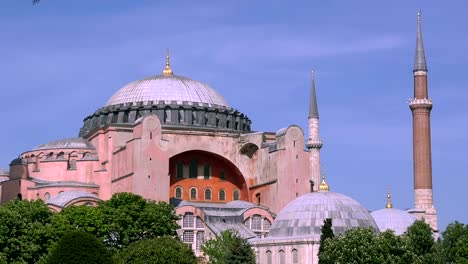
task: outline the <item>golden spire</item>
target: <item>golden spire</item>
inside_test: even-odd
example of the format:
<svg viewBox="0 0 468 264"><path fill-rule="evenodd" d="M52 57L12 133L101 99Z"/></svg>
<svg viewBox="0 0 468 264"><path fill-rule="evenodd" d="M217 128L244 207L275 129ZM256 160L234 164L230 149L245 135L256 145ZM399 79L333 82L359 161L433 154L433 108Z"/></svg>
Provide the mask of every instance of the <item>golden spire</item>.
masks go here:
<svg viewBox="0 0 468 264"><path fill-rule="evenodd" d="M330 189L328 185L325 180L325 174L322 170L322 180L319 186L319 191L329 191Z"/></svg>
<svg viewBox="0 0 468 264"><path fill-rule="evenodd" d="M172 76L173 74L173 72L170 66L170 60L169 49L167 49L166 52L166 66L162 73L163 73L164 76Z"/></svg>
<svg viewBox="0 0 468 264"><path fill-rule="evenodd" d="M387 188L387 201L386 208L391 208L393 207L391 201L391 199L390 188Z"/></svg>

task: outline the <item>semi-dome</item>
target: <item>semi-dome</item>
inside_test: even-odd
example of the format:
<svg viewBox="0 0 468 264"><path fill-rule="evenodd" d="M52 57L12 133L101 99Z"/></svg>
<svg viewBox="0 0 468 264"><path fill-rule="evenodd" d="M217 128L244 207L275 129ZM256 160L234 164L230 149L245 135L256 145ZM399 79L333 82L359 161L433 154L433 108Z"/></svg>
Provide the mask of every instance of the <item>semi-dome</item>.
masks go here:
<svg viewBox="0 0 468 264"><path fill-rule="evenodd" d="M95 149L95 148L90 142L80 137L78 138L70 138L52 141L48 143L40 145L34 148L33 151L37 150L56 149Z"/></svg>
<svg viewBox="0 0 468 264"><path fill-rule="evenodd" d="M207 104L211 106L229 107L227 101L215 90L206 84L185 77L174 75L166 75L156 75L140 80L134 81L126 85L114 94L106 104L106 106L128 103L158 101L163 101L170 103L174 101L180 103L185 102L199 104Z"/></svg>
<svg viewBox="0 0 468 264"><path fill-rule="evenodd" d="M331 218L334 233L338 234L342 233L351 228L364 227L370 227L376 231L378 231L377 225L367 209L355 200L345 195L335 192L327 191L328 187L317 192L307 193L297 198L284 207L278 215L273 224L270 230L269 237L297 237L320 236L323 223L325 218Z"/></svg>
<svg viewBox="0 0 468 264"><path fill-rule="evenodd" d="M407 229L410 226L416 221L416 217L402 210L397 209L393 208L383 208L385 209L378 210L371 213L371 215L374 219L380 231L384 231L389 230L393 231L397 235L402 235Z"/></svg>

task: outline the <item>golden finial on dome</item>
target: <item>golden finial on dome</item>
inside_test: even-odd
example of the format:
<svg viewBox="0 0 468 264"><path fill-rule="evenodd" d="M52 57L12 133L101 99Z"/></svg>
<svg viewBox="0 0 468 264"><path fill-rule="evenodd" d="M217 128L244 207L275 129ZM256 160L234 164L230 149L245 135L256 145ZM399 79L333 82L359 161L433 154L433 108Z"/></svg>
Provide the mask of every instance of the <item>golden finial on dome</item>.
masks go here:
<svg viewBox="0 0 468 264"><path fill-rule="evenodd" d="M391 208L393 207L391 202L391 198L390 189L388 186L387 191L387 201L386 208Z"/></svg>
<svg viewBox="0 0 468 264"><path fill-rule="evenodd" d="M169 49L167 49L166 52L166 66L162 73L163 73L164 76L172 76L173 74L173 72L170 66L170 60Z"/></svg>
<svg viewBox="0 0 468 264"><path fill-rule="evenodd" d="M328 185L325 180L325 174L322 170L322 180L319 186L319 191L329 191L330 189Z"/></svg>

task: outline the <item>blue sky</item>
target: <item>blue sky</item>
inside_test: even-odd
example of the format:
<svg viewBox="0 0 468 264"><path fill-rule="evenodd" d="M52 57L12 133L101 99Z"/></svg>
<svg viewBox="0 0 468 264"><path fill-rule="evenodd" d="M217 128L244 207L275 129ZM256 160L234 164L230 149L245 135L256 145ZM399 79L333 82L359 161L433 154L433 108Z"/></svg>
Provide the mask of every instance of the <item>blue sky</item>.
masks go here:
<svg viewBox="0 0 468 264"><path fill-rule="evenodd" d="M83 118L105 104L112 94L128 82L162 72L166 47L171 49L174 73L208 83L222 94L232 106L247 114L253 120L253 130L274 131L293 123L306 128L311 69L315 67L322 137L325 143L322 149L322 163L332 189L353 197L371 210L380 209L385 205L386 186L391 186L394 206L403 209L412 207L413 199L411 114L407 102L413 91L412 68L415 46L417 9L422 8L423 33L429 72L429 92L434 104L432 115L433 176L435 201L439 214L439 228L444 229L449 222L456 220L468 223L467 191L468 181L468 80L465 76L468 65L467 2L463 1L362 1L74 1L44 0L34 6L27 0L4 0L0 5L0 70L2 98L0 140L0 167L7 167L10 161L24 151L51 140L77 136Z"/></svg>

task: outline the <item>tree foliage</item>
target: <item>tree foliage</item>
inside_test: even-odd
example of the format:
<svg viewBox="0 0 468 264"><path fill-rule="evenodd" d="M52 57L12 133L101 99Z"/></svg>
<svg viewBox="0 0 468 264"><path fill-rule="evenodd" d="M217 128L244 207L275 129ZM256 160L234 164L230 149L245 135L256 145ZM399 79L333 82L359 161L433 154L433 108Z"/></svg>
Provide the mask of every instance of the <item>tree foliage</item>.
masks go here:
<svg viewBox="0 0 468 264"><path fill-rule="evenodd" d="M334 233L332 227L332 219L330 218L326 218L325 220L324 218L324 223L321 229L320 243L319 252L322 251L322 248L326 239L330 239L334 237Z"/></svg>
<svg viewBox="0 0 468 264"><path fill-rule="evenodd" d="M231 230L228 230L223 232L217 237L215 239L209 240L202 246L202 250L204 254L208 257L210 264L255 264L256 259L255 254L251 246L246 239L241 238L236 232Z"/></svg>
<svg viewBox="0 0 468 264"><path fill-rule="evenodd" d="M132 243L144 239L149 239L167 235L168 236L175 236L178 226L176 222L178 218L173 207L167 203L147 201L140 196L130 193L120 193L113 196L110 200L101 202L98 207L105 218L103 221L106 229L101 231L108 233L105 239L107 245L117 250L123 249Z"/></svg>
<svg viewBox="0 0 468 264"><path fill-rule="evenodd" d="M115 263L120 264L144 264L148 263L163 264L171 264L175 263L184 264L193 264L197 263L196 257L191 249L187 245L172 237L166 236L147 240L143 240L133 243L119 254L115 259Z"/></svg>
<svg viewBox="0 0 468 264"><path fill-rule="evenodd" d="M71 231L73 232L66 233L57 243L44 263L51 264L61 264L65 263L70 264L112 264L112 258L110 253L104 246L102 242L92 235L82 231Z"/></svg>
<svg viewBox="0 0 468 264"><path fill-rule="evenodd" d="M51 235L50 223L52 214L46 205L41 200L35 201L15 200L0 206L0 263L4 261L7 263L35 263L40 260L42 256L46 254L48 248Z"/></svg>
<svg viewBox="0 0 468 264"><path fill-rule="evenodd" d="M448 225L446 229L442 234L443 240L441 241L441 245L442 249L445 254L446 261L449 263L468 263L468 225L465 225L456 221Z"/></svg>
<svg viewBox="0 0 468 264"><path fill-rule="evenodd" d="M375 233L371 228L362 228L352 229L337 237L325 240L322 249L319 253L319 263L323 264L334 263L427 263L444 263L443 255L440 247L434 240L430 227L422 221L416 221L407 231L403 236L396 236L392 232L388 231L380 233Z"/></svg>

